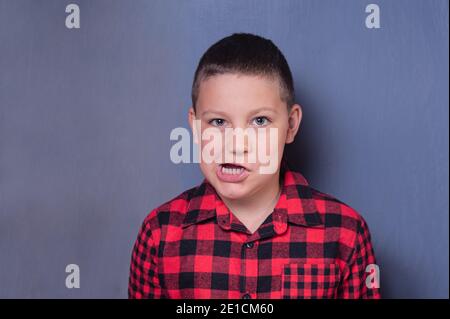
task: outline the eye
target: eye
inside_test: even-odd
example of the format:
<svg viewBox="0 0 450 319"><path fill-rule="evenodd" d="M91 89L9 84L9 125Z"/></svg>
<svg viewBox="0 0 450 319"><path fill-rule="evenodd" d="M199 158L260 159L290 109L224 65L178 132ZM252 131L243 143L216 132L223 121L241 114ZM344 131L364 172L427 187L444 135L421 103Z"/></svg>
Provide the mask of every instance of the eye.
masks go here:
<svg viewBox="0 0 450 319"><path fill-rule="evenodd" d="M267 117L263 116L258 116L260 117L256 117L253 121L254 124L258 126L262 126L266 125L270 123L270 121Z"/></svg>
<svg viewBox="0 0 450 319"><path fill-rule="evenodd" d="M207 122L211 125L219 127L224 125L225 124L225 120L218 118L217 119L213 119Z"/></svg>

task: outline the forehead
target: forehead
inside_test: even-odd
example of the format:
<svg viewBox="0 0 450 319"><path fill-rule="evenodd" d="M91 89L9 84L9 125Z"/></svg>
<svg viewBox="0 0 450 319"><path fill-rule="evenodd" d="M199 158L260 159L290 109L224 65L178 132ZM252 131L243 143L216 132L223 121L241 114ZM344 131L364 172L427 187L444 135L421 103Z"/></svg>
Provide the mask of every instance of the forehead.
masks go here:
<svg viewBox="0 0 450 319"><path fill-rule="evenodd" d="M250 75L229 73L212 76L200 82L199 93L197 100L197 110L201 112L210 111L219 111L223 113L250 112L255 109L264 108L271 108L276 111L285 104L282 100L280 87L278 79L265 76Z"/></svg>

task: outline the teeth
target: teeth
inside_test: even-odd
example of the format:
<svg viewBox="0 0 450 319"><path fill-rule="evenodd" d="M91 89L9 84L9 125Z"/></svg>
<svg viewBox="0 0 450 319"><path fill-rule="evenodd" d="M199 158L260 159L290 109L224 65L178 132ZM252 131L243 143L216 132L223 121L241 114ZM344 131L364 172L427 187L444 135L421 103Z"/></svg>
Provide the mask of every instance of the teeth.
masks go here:
<svg viewBox="0 0 450 319"><path fill-rule="evenodd" d="M227 168L223 166L222 167L222 173L226 174L237 175L242 173L244 169L245 168Z"/></svg>

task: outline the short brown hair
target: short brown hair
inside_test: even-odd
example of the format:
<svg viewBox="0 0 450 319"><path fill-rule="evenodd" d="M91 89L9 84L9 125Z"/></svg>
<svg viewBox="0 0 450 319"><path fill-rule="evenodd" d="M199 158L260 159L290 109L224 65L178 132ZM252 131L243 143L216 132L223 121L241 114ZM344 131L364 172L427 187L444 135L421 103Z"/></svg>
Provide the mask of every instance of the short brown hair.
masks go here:
<svg viewBox="0 0 450 319"><path fill-rule="evenodd" d="M201 81L205 80L209 77L219 74L230 73L240 73L250 75L261 75L276 78L280 84L280 94L283 101L287 103L288 109L294 104L295 94L292 75L288 64L283 54L272 41L256 35L247 33L235 33L230 36L223 38L211 46L203 55L200 60L195 73L191 92L192 104L195 111Z"/></svg>

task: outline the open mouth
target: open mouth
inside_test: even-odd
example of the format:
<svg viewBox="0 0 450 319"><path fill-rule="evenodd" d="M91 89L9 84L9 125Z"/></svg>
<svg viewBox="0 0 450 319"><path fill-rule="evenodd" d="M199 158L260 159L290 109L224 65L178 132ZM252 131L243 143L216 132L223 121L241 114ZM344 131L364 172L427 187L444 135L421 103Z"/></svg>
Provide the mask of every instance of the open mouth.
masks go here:
<svg viewBox="0 0 450 319"><path fill-rule="evenodd" d="M234 164L227 163L223 164L220 164L221 168L221 172L224 174L236 175L240 175L244 170L247 170L244 167L237 164Z"/></svg>
<svg viewBox="0 0 450 319"><path fill-rule="evenodd" d="M232 183L236 183L244 181L249 175L250 174L249 170L245 168L245 167L238 164L225 163L217 166L217 168L216 173L218 178L223 182Z"/></svg>

